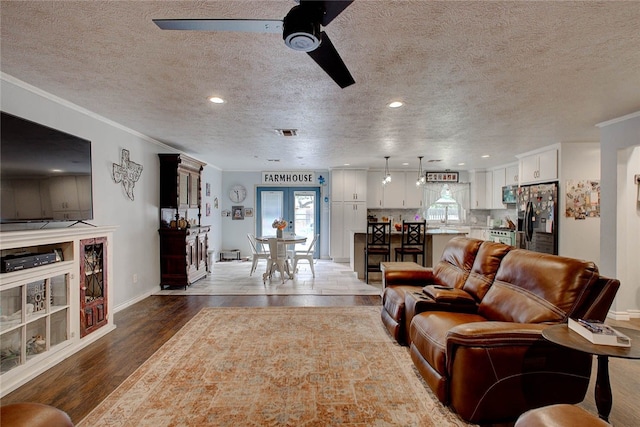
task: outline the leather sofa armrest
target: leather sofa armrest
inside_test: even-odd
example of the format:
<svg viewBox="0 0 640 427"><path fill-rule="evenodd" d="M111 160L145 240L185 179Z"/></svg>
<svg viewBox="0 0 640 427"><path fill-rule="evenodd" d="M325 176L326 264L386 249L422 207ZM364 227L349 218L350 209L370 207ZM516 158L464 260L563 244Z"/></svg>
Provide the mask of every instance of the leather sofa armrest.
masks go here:
<svg viewBox="0 0 640 427"><path fill-rule="evenodd" d="M548 324L537 324L491 321L484 322L475 322L458 325L450 329L447 334L447 348L458 345L463 346L487 346L511 344L514 345L532 343L542 339L542 330L549 326Z"/></svg>
<svg viewBox="0 0 640 427"><path fill-rule="evenodd" d="M438 303L444 303L460 305L476 305L475 299L468 293L462 289L438 285L429 285L424 287L423 288L422 292Z"/></svg>
<svg viewBox="0 0 640 427"><path fill-rule="evenodd" d="M434 277L432 268L420 268L422 269L410 270L399 270L385 271L384 276L385 287L396 285L406 285L421 286L421 287L433 282Z"/></svg>

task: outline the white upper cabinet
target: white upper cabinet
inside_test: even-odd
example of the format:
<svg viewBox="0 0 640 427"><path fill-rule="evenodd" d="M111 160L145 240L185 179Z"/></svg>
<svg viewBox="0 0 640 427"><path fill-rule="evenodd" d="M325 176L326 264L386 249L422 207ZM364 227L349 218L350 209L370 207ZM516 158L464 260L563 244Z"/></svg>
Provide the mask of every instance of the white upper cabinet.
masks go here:
<svg viewBox="0 0 640 427"><path fill-rule="evenodd" d="M383 172L381 171L369 171L367 174L367 207L372 209L381 208L383 207L383 188L382 184Z"/></svg>
<svg viewBox="0 0 640 427"><path fill-rule="evenodd" d="M488 172L484 171L469 171L471 203L470 209L489 209L490 200L488 196L487 185L487 178Z"/></svg>
<svg viewBox="0 0 640 427"><path fill-rule="evenodd" d="M513 164L515 165L507 166L505 169L505 179L506 177L505 185L509 186L510 185L518 185L519 183L519 168L518 164Z"/></svg>
<svg viewBox="0 0 640 427"><path fill-rule="evenodd" d="M423 208L423 194L424 190L423 187L416 185L417 175L417 171L413 172L405 172L405 197L404 208Z"/></svg>
<svg viewBox="0 0 640 427"><path fill-rule="evenodd" d="M524 184L557 180L558 176L558 150L554 148L554 149L547 150L527 155L520 156L520 163L519 161L520 171L519 176L520 180L519 184Z"/></svg>
<svg viewBox="0 0 640 427"><path fill-rule="evenodd" d="M417 171L391 171L392 181L385 186L381 185L384 172L380 171L369 171L367 180L368 184L367 193L367 207L372 209L379 208L396 208L400 209L419 208L423 207L423 188L415 185L417 177Z"/></svg>
<svg viewBox="0 0 640 427"><path fill-rule="evenodd" d="M366 202L367 198L367 170L343 169L335 169L331 171L331 177L332 201L355 201Z"/></svg>
<svg viewBox="0 0 640 427"><path fill-rule="evenodd" d="M383 204L385 208L404 208L405 190L405 181L403 172L391 172L391 182L387 184L383 187L384 200Z"/></svg>
<svg viewBox="0 0 640 427"><path fill-rule="evenodd" d="M491 174L492 181L491 188L491 209L505 209L506 207L502 202L502 187L505 186L506 178L506 168L500 168L492 171Z"/></svg>

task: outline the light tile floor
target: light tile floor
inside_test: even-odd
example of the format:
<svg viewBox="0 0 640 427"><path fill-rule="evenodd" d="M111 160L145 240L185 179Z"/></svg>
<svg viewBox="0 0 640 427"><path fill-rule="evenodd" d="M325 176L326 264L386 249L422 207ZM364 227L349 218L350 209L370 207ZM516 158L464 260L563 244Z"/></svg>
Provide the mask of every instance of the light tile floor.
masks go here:
<svg viewBox="0 0 640 427"><path fill-rule="evenodd" d="M204 278L194 283L185 290L181 288L175 288L159 291L154 295L381 295L382 286L380 280L372 281L368 284L357 278L356 274L350 267L348 263L336 263L329 260L317 260L314 265L315 273L315 278L313 277L308 263L302 262L298 264L298 271L293 279L287 279L283 285L278 273L274 273L272 278L263 283L263 274L266 269L266 261L260 260L254 273L249 277L252 261L239 261L217 262L213 264L211 273Z"/></svg>

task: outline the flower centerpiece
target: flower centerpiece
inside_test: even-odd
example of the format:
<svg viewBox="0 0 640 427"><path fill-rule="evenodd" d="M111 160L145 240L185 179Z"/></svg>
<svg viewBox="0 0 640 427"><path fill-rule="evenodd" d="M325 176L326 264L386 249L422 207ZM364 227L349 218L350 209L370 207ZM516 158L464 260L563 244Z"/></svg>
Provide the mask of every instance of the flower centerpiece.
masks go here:
<svg viewBox="0 0 640 427"><path fill-rule="evenodd" d="M282 218L277 218L273 221L272 226L273 228L277 229L277 237L282 239L282 235L283 231L288 225L287 221Z"/></svg>

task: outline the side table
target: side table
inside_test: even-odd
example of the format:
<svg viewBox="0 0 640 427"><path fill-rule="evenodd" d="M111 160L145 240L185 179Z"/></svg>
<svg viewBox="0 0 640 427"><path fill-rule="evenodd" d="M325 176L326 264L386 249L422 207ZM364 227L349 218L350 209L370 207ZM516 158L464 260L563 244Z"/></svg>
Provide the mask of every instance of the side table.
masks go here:
<svg viewBox="0 0 640 427"><path fill-rule="evenodd" d="M568 324L557 324L549 327L543 330L542 334L544 338L556 344L597 356L598 363L597 368L597 374L595 388L595 400L599 417L608 423L608 418L611 411L613 401L610 382L608 364L608 357L615 357L633 359L640 359L640 331L627 328L615 327L616 330L628 336L631 340L631 347L624 347L601 345L592 343L577 333L569 329Z"/></svg>

